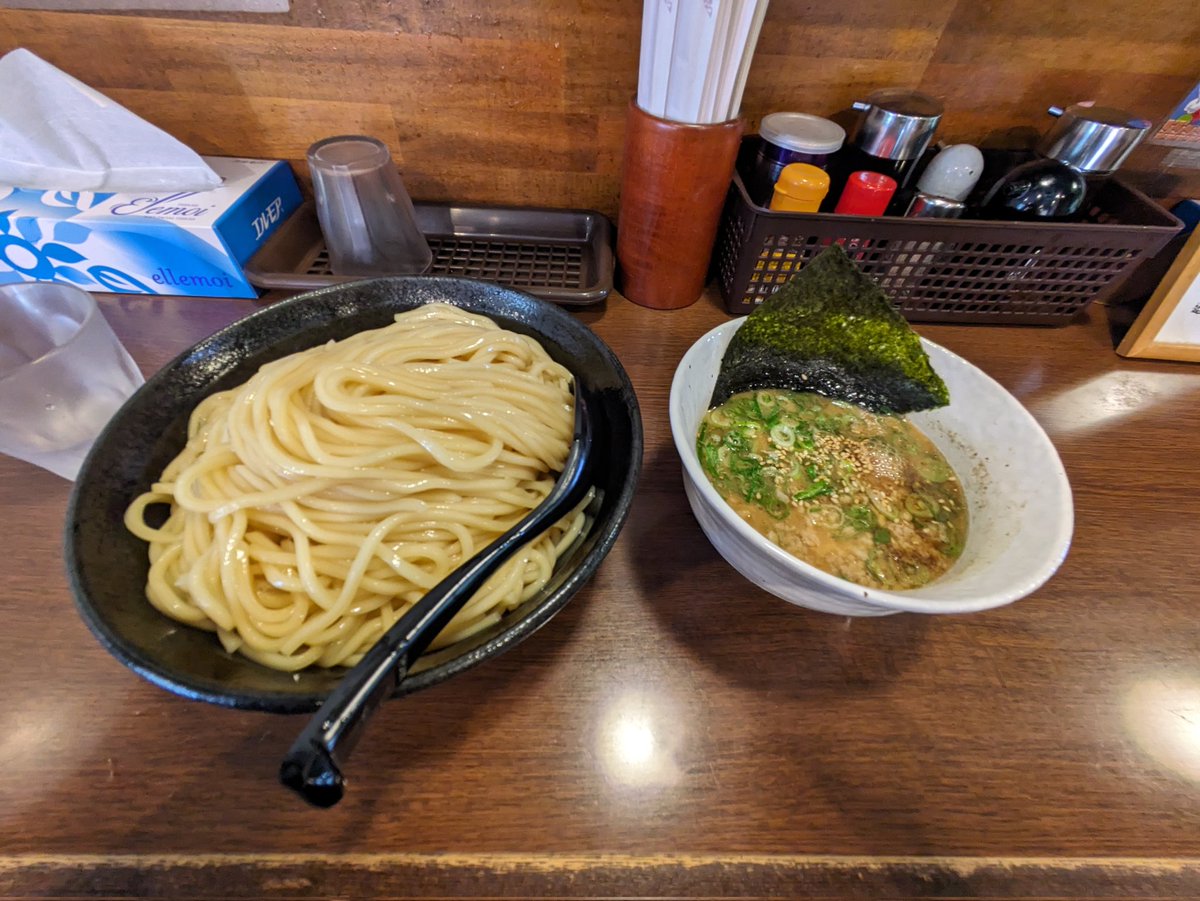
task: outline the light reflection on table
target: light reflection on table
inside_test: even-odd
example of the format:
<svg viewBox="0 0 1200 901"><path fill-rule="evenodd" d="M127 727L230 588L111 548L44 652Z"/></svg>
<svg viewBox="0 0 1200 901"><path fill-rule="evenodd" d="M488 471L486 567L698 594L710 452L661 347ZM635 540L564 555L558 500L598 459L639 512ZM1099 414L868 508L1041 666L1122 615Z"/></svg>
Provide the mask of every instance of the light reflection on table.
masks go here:
<svg viewBox="0 0 1200 901"><path fill-rule="evenodd" d="M607 780L617 786L644 789L669 787L679 781L680 773L675 752L685 741L686 726L676 710L672 710L663 697L634 688L626 688L607 703L598 715L596 733L598 746L596 750Z"/></svg>
<svg viewBox="0 0 1200 901"><path fill-rule="evenodd" d="M1055 422L1056 431L1074 434L1112 425L1127 417L1150 414L1154 408L1196 388L1197 372L1156 372L1121 370L1103 373L1082 383L1047 393L1026 401L1028 408L1040 420Z"/></svg>
<svg viewBox="0 0 1200 901"><path fill-rule="evenodd" d="M1193 676L1186 676L1170 670L1159 676L1147 676L1132 683L1123 700L1123 716L1127 729L1139 749L1158 764L1191 781L1200 783L1200 672Z"/></svg>

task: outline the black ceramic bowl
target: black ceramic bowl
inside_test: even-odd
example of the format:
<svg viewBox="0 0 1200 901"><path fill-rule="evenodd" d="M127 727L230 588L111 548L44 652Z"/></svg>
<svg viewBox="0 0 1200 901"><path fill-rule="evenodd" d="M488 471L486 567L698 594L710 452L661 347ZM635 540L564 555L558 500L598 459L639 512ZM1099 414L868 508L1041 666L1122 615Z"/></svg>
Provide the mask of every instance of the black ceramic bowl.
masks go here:
<svg viewBox="0 0 1200 901"><path fill-rule="evenodd" d="M64 546L68 575L78 609L91 630L115 657L148 680L186 697L232 707L279 712L314 711L345 670L309 669L294 677L225 652L213 634L184 626L158 613L143 596L148 569L147 545L122 528L125 507L150 484L184 445L188 417L201 398L244 382L264 363L317 344L388 324L396 313L437 300L488 316L504 327L536 337L552 357L570 369L599 419L596 444L599 499L594 505L595 520L586 538L561 560L547 587L490 629L419 659L398 691L402 694L430 686L513 646L547 622L588 579L610 549L626 517L640 472L643 442L638 404L628 377L610 349L585 326L560 309L514 290L460 278L387 278L341 285L285 300L238 321L186 351L156 374L121 408L98 439L81 470L68 509Z"/></svg>

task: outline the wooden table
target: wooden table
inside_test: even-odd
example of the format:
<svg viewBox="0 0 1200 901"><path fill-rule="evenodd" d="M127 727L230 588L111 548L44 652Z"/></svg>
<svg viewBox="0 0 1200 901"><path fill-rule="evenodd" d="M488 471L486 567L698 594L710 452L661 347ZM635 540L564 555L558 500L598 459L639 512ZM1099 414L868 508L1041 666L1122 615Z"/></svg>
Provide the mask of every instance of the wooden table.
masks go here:
<svg viewBox="0 0 1200 901"><path fill-rule="evenodd" d="M845 619L795 608L756 589L718 558L688 511L667 423L668 380L687 345L726 317L713 296L682 312L651 312L615 298L579 315L619 353L638 390L646 426L645 470L629 523L596 577L549 625L520 647L449 682L386 708L354 756L352 790L333 811L312 810L275 783L277 766L300 721L184 702L139 679L106 654L75 615L61 564L60 533L69 484L31 466L0 457L0 496L7 539L0 607L0 894L198 898L501 896L790 896L889 897L1200 896L1200 368L1122 360L1114 355L1104 310L1062 329L924 326L919 331L978 364L1020 398L1052 435L1074 485L1077 521L1072 552L1056 577L1034 596L1004 609L972 616ZM252 302L104 297L103 310L146 372L256 305Z"/></svg>

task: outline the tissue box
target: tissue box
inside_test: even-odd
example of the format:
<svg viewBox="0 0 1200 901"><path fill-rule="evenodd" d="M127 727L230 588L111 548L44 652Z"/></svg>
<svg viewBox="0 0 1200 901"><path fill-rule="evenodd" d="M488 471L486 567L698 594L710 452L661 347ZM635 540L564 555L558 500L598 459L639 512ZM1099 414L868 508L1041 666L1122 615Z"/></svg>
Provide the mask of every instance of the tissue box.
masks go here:
<svg viewBox="0 0 1200 901"><path fill-rule="evenodd" d="M258 293L246 279L241 266L301 202L301 194L289 166L284 162L215 157L203 158L224 179L221 188L200 192L95 193L32 190L0 187L0 284L24 281L56 281L72 283L93 292L253 298Z"/></svg>

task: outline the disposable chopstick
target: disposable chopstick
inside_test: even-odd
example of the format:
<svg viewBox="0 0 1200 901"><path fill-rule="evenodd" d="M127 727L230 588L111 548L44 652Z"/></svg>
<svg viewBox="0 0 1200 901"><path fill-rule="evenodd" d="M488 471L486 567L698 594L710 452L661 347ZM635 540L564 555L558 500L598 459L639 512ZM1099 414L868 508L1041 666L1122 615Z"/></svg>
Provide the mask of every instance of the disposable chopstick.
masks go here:
<svg viewBox="0 0 1200 901"><path fill-rule="evenodd" d="M707 68L711 63L720 9L730 0L686 0L679 4L667 95L665 117L672 120L695 123L701 121L701 104Z"/></svg>
<svg viewBox="0 0 1200 901"><path fill-rule="evenodd" d="M736 109L731 113L731 106L743 60L752 55L754 47L747 47L747 42L758 5L756 0L737 0L731 14L727 43L728 51L723 59L715 98L716 104L713 110L714 122L734 117L737 113Z"/></svg>
<svg viewBox="0 0 1200 901"><path fill-rule="evenodd" d="M726 117L728 119L735 118L739 113L751 62L767 9L768 0L756 0L753 17L747 37L744 44L744 48Z"/></svg>
<svg viewBox="0 0 1200 901"><path fill-rule="evenodd" d="M675 34L680 0L646 0L647 5L655 6L651 65L650 70L650 90L647 105L643 105L643 109L652 114L661 117L665 116L675 38Z"/></svg>
<svg viewBox="0 0 1200 901"><path fill-rule="evenodd" d="M711 123L721 121L728 104L728 94L722 100L721 91L722 75L730 55L737 54L738 48L732 39L731 24L735 13L747 0L727 0L721 4L717 15L716 30L711 54L704 77L704 85L701 99L698 122Z"/></svg>
<svg viewBox="0 0 1200 901"><path fill-rule="evenodd" d="M655 59L654 48L657 26L658 0L645 0L643 12L639 64L637 103L642 109L656 115L662 115L653 109L652 88L652 75Z"/></svg>
<svg viewBox="0 0 1200 901"><path fill-rule="evenodd" d="M649 114L678 121L705 124L733 119L739 114L749 70L769 0L644 0L641 34L637 102Z"/></svg>

